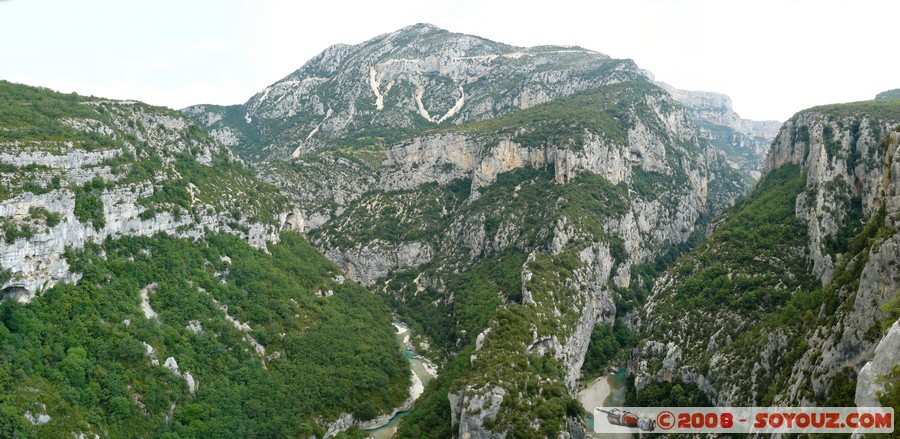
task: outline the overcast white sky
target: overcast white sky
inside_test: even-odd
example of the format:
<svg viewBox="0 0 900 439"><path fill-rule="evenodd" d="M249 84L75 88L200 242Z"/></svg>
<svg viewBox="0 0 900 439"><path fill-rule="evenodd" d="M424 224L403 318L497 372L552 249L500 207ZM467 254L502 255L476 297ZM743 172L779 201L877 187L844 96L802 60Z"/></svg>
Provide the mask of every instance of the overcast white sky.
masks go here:
<svg viewBox="0 0 900 439"><path fill-rule="evenodd" d="M716 91L731 95L736 110L745 118L785 120L798 110L820 104L871 99L879 91L900 87L900 57L897 53L898 34L895 23L900 14L900 1L760 0L710 0L530 1L448 0L433 3L421 0L373 1L330 0L313 2L266 0L167 0L145 1L101 0L0 0L0 79L49 87L60 91L142 101L179 108L196 103L241 104L258 91L293 71L326 47L335 43L357 43L417 22L428 22L452 31L473 34L506 43L526 46L544 44L578 45L620 58L631 58L661 80L683 89Z"/></svg>

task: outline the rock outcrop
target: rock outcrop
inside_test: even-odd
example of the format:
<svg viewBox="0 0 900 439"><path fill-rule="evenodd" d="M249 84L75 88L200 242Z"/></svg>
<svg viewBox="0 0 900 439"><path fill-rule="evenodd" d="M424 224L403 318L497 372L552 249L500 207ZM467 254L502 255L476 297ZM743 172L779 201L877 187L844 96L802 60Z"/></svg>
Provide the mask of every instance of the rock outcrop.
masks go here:
<svg viewBox="0 0 900 439"><path fill-rule="evenodd" d="M875 407L880 406L879 395L884 389L883 377L890 376L894 367L900 363L900 322L895 322L877 345L872 360L866 363L859 372L854 401L857 407Z"/></svg>

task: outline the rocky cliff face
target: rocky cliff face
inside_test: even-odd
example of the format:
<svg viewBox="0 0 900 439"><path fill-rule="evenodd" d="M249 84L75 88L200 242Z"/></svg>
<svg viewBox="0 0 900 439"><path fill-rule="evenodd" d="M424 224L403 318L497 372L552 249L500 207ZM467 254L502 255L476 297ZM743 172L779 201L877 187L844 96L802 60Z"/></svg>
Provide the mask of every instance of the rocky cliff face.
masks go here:
<svg viewBox="0 0 900 439"><path fill-rule="evenodd" d="M408 142L441 142L450 127L476 121L486 121L602 87L652 76L629 60L619 60L579 47L544 46L529 48L511 46L422 24L411 26L353 46L334 45L285 78L263 90L243 105L227 107L200 105L183 110L209 130L212 136L252 162L260 177L283 188L293 196L308 228L316 228L339 214L372 186L399 188L398 183L386 181L382 174L382 161L411 160L395 145L406 142L406 149L419 147ZM673 97L687 108L697 137L725 153L730 166L753 179L758 179L766 150L777 129L777 122L751 122L735 114L726 95L678 90L660 83ZM484 160L485 173L502 171L518 164ZM408 186L436 170L420 168ZM477 163L458 163L460 176ZM457 141L477 143L482 140L468 136L457 136ZM646 127L635 127L629 135L638 137ZM406 180L405 173L395 173L395 178ZM451 178L450 173L440 170L436 173ZM539 159L525 156L526 161Z"/></svg>
<svg viewBox="0 0 900 439"><path fill-rule="evenodd" d="M5 189L0 200L0 214L6 238L0 242L0 265L8 274L2 285L3 296L27 302L37 293L58 283L78 280L69 271L64 252L109 238L131 235L149 236L160 232L185 237L200 237L206 230L236 233L260 249L276 238L287 216L284 200L273 187L261 183L246 172L230 152L208 137L194 122L179 113L138 103L73 97L4 82L1 92L11 113L1 120L0 159ZM26 115L31 127L15 119L18 111L24 113L23 107L35 113ZM251 191L261 195L260 199L249 200ZM42 124L40 118L50 116L57 118Z"/></svg>
<svg viewBox="0 0 900 439"><path fill-rule="evenodd" d="M709 141L726 153L732 166L742 170L755 179L761 176L769 146L779 132L781 121L755 121L742 118L733 110L731 100L728 96L719 93L681 90L664 83L656 83L666 90L689 110L697 124L701 136Z"/></svg>
<svg viewBox="0 0 900 439"><path fill-rule="evenodd" d="M898 218L896 149L900 136L891 130L900 122L897 101L875 101L813 108L800 113L784 124L766 160L766 177L746 201L728 213L712 238L660 279L640 319L645 340L635 352L633 362L638 388L653 380L671 380L676 377L694 383L716 403L723 405L852 404L858 386L862 400L871 394L872 372L859 372L872 357L881 336L882 305L893 298L900 289L897 263L900 257L895 224ZM736 240L751 251L747 255L730 244Z"/></svg>
<svg viewBox="0 0 900 439"><path fill-rule="evenodd" d="M415 267L431 260L432 248L439 245L455 252L457 247L467 248L472 256L499 251L511 242L481 243L487 237L470 235L482 226L460 218L446 218L460 243L437 243L434 236L429 236L430 243L406 242L399 247L390 243L394 236L340 253L333 245L371 230L360 216L375 217L383 214L383 204L402 202L402 223L416 225L439 221L426 217L409 202L422 186L447 188L457 181L467 181L461 205L441 206L442 215L453 216L451 211L472 203L488 192L501 174L528 169L549 169L554 183L563 185L574 181L583 173L600 177L611 184L627 187L637 183L646 192L631 221L639 224L642 231L664 242L676 234L680 240L685 240L700 212L713 212L729 204L742 190L739 176L728 169L723 154L708 146L704 154L696 157L671 145L688 144L696 139L690 121L683 112L657 90L641 99L639 105L651 111L639 114L644 109L637 106L628 110L629 128L620 132L621 137L614 137L595 126L578 126L578 146L568 139L530 144L524 142L528 127L521 126L510 128L516 135L504 134L502 129L486 134L464 128L416 138L389 148L372 181L378 191L363 196L338 218L325 224L323 230L315 232L327 254L368 285L392 270ZM678 218L677 223L650 225L671 213L661 191L684 202L692 213ZM664 247L658 243L642 245L629 237L625 245L632 246L642 260ZM709 195L710 184L722 185L721 198L713 200ZM665 180L675 181L677 190L663 191L660 183ZM567 238L563 235L552 238L557 248L565 245ZM628 88L602 89L612 97ZM390 250L386 253L375 250L371 245ZM395 200L403 192L404 201Z"/></svg>
<svg viewBox="0 0 900 439"><path fill-rule="evenodd" d="M859 372L854 401L857 407L876 407L881 405L880 396L885 390L885 378L891 375L894 367L900 363L900 322L895 321L887 332L877 345L871 360L866 363Z"/></svg>

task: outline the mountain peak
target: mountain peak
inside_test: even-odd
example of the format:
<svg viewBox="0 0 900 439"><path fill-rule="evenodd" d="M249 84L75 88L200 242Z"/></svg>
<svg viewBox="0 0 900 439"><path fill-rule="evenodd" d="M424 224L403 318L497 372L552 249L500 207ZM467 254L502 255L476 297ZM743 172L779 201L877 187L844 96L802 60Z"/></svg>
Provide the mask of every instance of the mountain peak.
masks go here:
<svg viewBox="0 0 900 439"><path fill-rule="evenodd" d="M449 32L430 23L416 23L402 28L392 33L417 32L421 32L440 31Z"/></svg>
<svg viewBox="0 0 900 439"><path fill-rule="evenodd" d="M500 43L481 37L448 31L427 23L417 23L354 45L331 46L285 78L259 92L239 108L233 106L230 114L212 115L207 107L198 107L186 110L212 130L222 141L230 145L240 143L259 153L261 144L266 144L267 154L297 155L335 144L358 143L358 139L372 138L389 144L444 123L456 124L488 119L593 88L644 77L631 60L615 60L601 53L574 46L547 46L521 47ZM220 131L210 125L231 118Z"/></svg>

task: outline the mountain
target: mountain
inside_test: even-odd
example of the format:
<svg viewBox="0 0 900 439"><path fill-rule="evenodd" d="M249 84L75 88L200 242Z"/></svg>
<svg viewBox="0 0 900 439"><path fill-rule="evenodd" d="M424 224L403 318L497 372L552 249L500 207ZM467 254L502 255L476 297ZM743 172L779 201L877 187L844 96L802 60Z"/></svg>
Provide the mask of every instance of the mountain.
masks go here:
<svg viewBox="0 0 900 439"><path fill-rule="evenodd" d="M440 365L439 375L400 426L399 437L554 437L583 435L582 408L574 398L593 333L642 306L657 273L705 236L707 222L748 191L763 154L759 140L774 134L769 125L740 120L722 95L714 106L700 99L683 102L689 93L659 86L630 60L618 60L578 47L515 47L417 24L354 46L333 46L284 79L264 89L243 105L227 107L200 105L183 110L248 161L261 178L285 190L301 215L299 222L313 244L351 277L389 300L400 319L412 326L418 350Z"/></svg>
<svg viewBox="0 0 900 439"><path fill-rule="evenodd" d="M302 68L258 93L243 105L227 107L205 106L190 107L185 111L210 129L213 136L236 149L249 159L295 156L333 146L389 145L442 123L456 124L488 119L584 90L633 78L640 74L632 60L611 60L608 56L577 47L544 46L531 48L515 47L472 36L452 33L427 24L417 24L373 39L358 45L334 45L309 61Z"/></svg>
<svg viewBox="0 0 900 439"><path fill-rule="evenodd" d="M900 89L892 89L894 90L883 91L885 92L878 93L875 99L878 100L889 100L900 99Z"/></svg>
<svg viewBox="0 0 900 439"><path fill-rule="evenodd" d="M793 406L798 405L841 406L889 404L876 396L890 383L891 367L897 363L897 337L900 243L896 230L898 214L897 146L900 141L900 100L880 99L872 101L817 107L801 111L783 125L767 156L765 176L751 193L722 216L708 239L662 275L636 321L641 340L630 363L637 390L670 386L675 380L692 385L717 405L748 406Z"/></svg>
<svg viewBox="0 0 900 439"><path fill-rule="evenodd" d="M387 303L349 280L293 229L288 197L255 177L233 154L180 112L138 103L64 94L0 81L0 218L4 233L0 246L2 300L0 309L0 437L251 437L326 434L327 421L349 411L367 420L405 404L411 383L407 363L396 349Z"/></svg>
<svg viewBox="0 0 900 439"><path fill-rule="evenodd" d="M257 93L243 105L229 106L196 105L183 110L252 165L260 177L285 189L301 211L305 227L314 228L333 218L373 185L378 185L380 163L387 158L384 152L397 143L467 123L489 120L542 104L609 85L654 78L629 59L616 59L579 47L542 46L527 48L507 45L474 36L454 33L426 24L418 24L376 37L361 44L332 46L283 79ZM768 144L774 137L778 123L746 121L734 113L726 96L709 93L680 91L662 83L663 88L689 109L696 135L726 154L730 166L744 173L748 182L758 177ZM715 98L690 100L685 97L709 95Z"/></svg>

